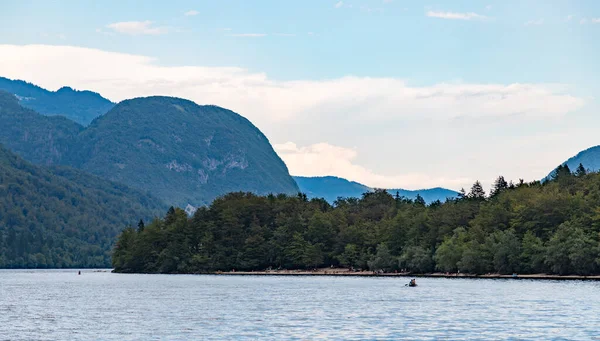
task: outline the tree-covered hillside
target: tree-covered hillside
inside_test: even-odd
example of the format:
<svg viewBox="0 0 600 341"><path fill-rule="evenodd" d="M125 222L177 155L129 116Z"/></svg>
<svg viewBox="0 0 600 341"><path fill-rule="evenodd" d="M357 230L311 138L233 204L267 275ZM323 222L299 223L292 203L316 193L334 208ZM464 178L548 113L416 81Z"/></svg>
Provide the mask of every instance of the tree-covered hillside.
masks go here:
<svg viewBox="0 0 600 341"><path fill-rule="evenodd" d="M27 160L43 165L58 164L74 167L144 191L148 191L172 205L183 207L187 205L198 206L209 203L216 197L232 191L250 191L258 194L279 193L298 193L298 187L288 172L287 167L274 151L267 138L245 118L231 111L215 106L200 106L190 101L167 97L150 97L123 101L85 128L62 117L46 117L20 106L14 96L5 92L0 94L0 124L7 129L0 131L0 142Z"/></svg>
<svg viewBox="0 0 600 341"><path fill-rule="evenodd" d="M191 219L183 211L170 209L164 219L156 220L142 229L129 228L123 231L116 244L113 259L115 270L120 272L189 273L223 270L261 270L268 267L293 269L335 265L366 269L391 271L404 268L417 273L437 271L482 274L493 272L508 274L515 273L600 274L600 174L571 174L568 169L560 168L555 175L555 179L546 183L508 183L500 176L496 181L492 193L487 197L478 181L463 197L426 206L423 202L393 196L384 191L366 192L361 199L338 200L333 206L322 199L308 200L306 196L258 196L242 193L233 193L216 200L208 207L199 209Z"/></svg>
<svg viewBox="0 0 600 341"><path fill-rule="evenodd" d="M63 87L54 92L42 88L28 82L0 77L0 89L18 96L20 104L37 112L49 116L63 116L82 125L87 125L94 119L110 110L115 104L101 96L97 93L89 91L78 91L68 87Z"/></svg>
<svg viewBox="0 0 600 341"><path fill-rule="evenodd" d="M290 175L286 166L274 151L266 137L246 119L231 111L215 106L200 106L190 101L171 97L149 97L123 101L105 115L95 121L79 135L78 143L81 147L69 162L79 168L112 180L150 191L167 202L183 207L189 204L197 206L210 203L214 198L232 191L247 191L259 194L278 193L298 193L298 187Z"/></svg>
<svg viewBox="0 0 600 341"><path fill-rule="evenodd" d="M90 267L110 267L110 253L114 239L125 224L137 225L140 218L148 220L158 215L165 205L158 200L148 195L79 171L62 167L46 168L32 165L9 151L0 145L0 268Z"/></svg>
<svg viewBox="0 0 600 341"><path fill-rule="evenodd" d="M66 118L58 116L43 116L30 109L22 107L15 96L7 92L0 91L0 141L5 147L22 156L29 161L37 164L48 165L61 163L66 155L74 146L74 139L84 127Z"/></svg>

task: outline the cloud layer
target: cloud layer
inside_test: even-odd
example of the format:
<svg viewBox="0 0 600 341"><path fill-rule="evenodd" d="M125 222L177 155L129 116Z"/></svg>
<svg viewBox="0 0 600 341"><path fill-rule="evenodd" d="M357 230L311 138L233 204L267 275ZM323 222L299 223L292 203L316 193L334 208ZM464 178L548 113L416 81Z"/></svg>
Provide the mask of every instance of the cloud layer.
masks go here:
<svg viewBox="0 0 600 341"><path fill-rule="evenodd" d="M400 171L395 174L383 175L354 163L358 154L356 150L332 145L327 143L319 143L301 147L292 142L277 144L273 147L290 169L294 169L294 175L305 176L311 176L334 175L364 184L370 187L379 188L393 188L401 184L405 187L413 187L416 183L418 188L430 188L442 185L452 188L459 188L466 183L472 183L474 179L464 178L431 177L422 173L404 173Z"/></svg>
<svg viewBox="0 0 600 341"><path fill-rule="evenodd" d="M463 13L457 12L430 11L427 11L426 14L429 17L445 19L456 20L488 20L489 17L472 12L467 12Z"/></svg>
<svg viewBox="0 0 600 341"><path fill-rule="evenodd" d="M131 35L157 35L164 34L168 32L168 28L164 27L155 27L152 21L129 21L125 22L119 22L108 24L106 27L118 33L126 34Z"/></svg>
<svg viewBox="0 0 600 341"><path fill-rule="evenodd" d="M525 177L544 168L550 169L562 160L545 159L547 163L533 161L529 153L535 148L551 148L548 144L515 142L512 154L503 154L508 142L498 144L488 136L506 135L515 127L526 125L530 127L555 121L584 106L585 100L570 93L569 88L556 84L489 84L443 83L418 87L396 78L343 77L334 79L282 81L269 78L266 74L235 67L161 66L151 57L68 46L28 45L24 46L0 45L0 75L11 78L24 79L49 89L57 89L65 85L97 91L114 101L140 96L165 95L187 98L202 104L216 104L238 112L256 124L278 148L293 174L345 176L372 186L416 188L434 186L445 186L457 189L477 177L486 179L508 163L520 160L524 163L511 168L516 177ZM490 149L497 152L494 158L489 157Z"/></svg>

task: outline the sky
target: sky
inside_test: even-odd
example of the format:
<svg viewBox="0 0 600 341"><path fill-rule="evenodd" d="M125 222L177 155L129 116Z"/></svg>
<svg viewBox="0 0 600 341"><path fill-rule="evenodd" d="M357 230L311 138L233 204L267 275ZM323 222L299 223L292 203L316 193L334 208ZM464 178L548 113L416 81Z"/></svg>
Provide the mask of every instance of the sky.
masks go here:
<svg viewBox="0 0 600 341"><path fill-rule="evenodd" d="M28 81L53 91L65 85L81 90L93 90L116 102L129 98L153 95L166 95L187 98L199 104L214 104L239 112L264 132L293 175L313 176L334 175L375 187L418 189L438 186L458 190L480 180L487 189L499 174L510 180L537 180L547 175L554 167L584 149L600 144L600 107L597 96L600 89L600 1L517 0L489 1L314 0L296 1L262 0L186 1L152 2L142 1L21 1L0 1L0 76Z"/></svg>

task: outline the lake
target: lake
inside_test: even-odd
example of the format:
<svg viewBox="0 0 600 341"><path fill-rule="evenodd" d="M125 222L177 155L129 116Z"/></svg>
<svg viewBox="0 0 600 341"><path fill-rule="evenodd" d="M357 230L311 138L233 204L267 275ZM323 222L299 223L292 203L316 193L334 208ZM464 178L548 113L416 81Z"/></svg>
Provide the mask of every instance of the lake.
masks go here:
<svg viewBox="0 0 600 341"><path fill-rule="evenodd" d="M417 278L418 288L404 287L409 278L223 276L197 275L134 275L82 270L82 275L77 275L77 270L0 270L0 340L337 340L600 340L600 282L562 281Z"/></svg>

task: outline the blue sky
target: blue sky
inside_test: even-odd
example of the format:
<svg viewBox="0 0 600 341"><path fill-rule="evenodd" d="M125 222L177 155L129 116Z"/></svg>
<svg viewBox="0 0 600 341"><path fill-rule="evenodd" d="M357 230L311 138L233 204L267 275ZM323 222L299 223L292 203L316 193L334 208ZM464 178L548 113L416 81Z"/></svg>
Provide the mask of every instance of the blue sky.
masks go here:
<svg viewBox="0 0 600 341"><path fill-rule="evenodd" d="M0 75L28 80L53 90L63 84L95 90L114 100L157 93L179 96L234 109L251 120L264 131L295 175L341 175L370 185L415 188L439 185L457 189L478 178L489 183L500 172L510 178L536 179L579 149L600 144L590 127L597 123L600 64L600 1L452 1L420 2L395 0L311 1L174 1L155 3L136 1L17 1L0 3L0 53ZM73 66L82 60L67 62L76 55L96 63L98 70L89 70L90 65ZM130 65L122 70L115 65Z"/></svg>

